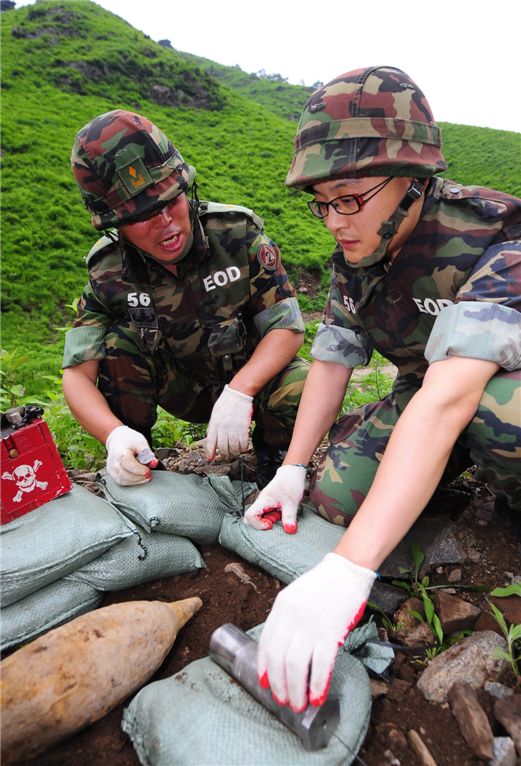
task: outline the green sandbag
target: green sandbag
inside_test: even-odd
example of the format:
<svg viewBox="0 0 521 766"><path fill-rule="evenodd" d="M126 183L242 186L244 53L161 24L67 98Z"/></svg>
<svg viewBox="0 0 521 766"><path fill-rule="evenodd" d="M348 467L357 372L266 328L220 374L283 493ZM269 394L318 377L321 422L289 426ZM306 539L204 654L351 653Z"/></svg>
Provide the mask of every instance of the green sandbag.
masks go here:
<svg viewBox="0 0 521 766"><path fill-rule="evenodd" d="M242 503L242 492L246 498L257 486L251 483L232 482L227 476L210 476L204 477L193 474L180 474L168 471L154 471L152 481L145 484L128 487L117 485L105 472L100 479L100 486L107 500L117 507L122 513L148 532L159 532L180 535L202 544L211 544L217 542L223 518L227 513L240 514Z"/></svg>
<svg viewBox="0 0 521 766"><path fill-rule="evenodd" d="M2 595L2 606L8 606L81 567L133 534L131 526L122 514L103 499L75 484L72 491L43 505L0 528L2 555L0 576Z"/></svg>
<svg viewBox="0 0 521 766"><path fill-rule="evenodd" d="M340 723L326 748L312 752L306 751L299 738L267 711L221 668L208 657L194 662L172 677L148 685L138 693L124 713L122 727L130 737L141 764L148 766L332 766L338 764L348 766L353 760L365 737L370 719L371 701L370 681L361 660L352 654L357 650L362 650L366 642L375 638L377 634L373 622L352 631L338 655L331 681L331 690L340 700ZM377 665L382 673L392 658L392 651L387 650ZM257 639L262 626L258 626L248 633Z"/></svg>
<svg viewBox="0 0 521 766"><path fill-rule="evenodd" d="M220 545L237 553L244 559L260 567L284 583L289 583L310 569L321 561L325 554L333 550L344 533L345 528L332 524L319 516L308 507L304 505L298 520L298 530L296 535L289 535L284 532L281 524L275 524L270 531L258 530L250 526L245 525L243 519L232 515L226 516L223 520L219 540Z"/></svg>
<svg viewBox="0 0 521 766"><path fill-rule="evenodd" d="M63 578L52 583L9 606L1 609L1 647L2 651L34 639L41 634L70 620L98 606L104 595L85 582L73 582Z"/></svg>
<svg viewBox="0 0 521 766"><path fill-rule="evenodd" d="M203 559L194 544L186 538L175 535L157 533L149 534L142 530L134 529L135 534L118 544L102 555L82 567L66 578L72 581L83 581L100 591L115 591L132 587L151 580L194 571L205 566Z"/></svg>

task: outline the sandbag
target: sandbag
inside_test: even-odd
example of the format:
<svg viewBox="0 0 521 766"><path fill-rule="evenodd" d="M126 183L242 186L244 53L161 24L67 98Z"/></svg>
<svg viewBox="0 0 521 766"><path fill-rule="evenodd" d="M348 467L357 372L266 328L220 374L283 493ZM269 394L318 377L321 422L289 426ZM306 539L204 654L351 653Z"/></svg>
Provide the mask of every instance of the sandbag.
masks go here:
<svg viewBox="0 0 521 766"><path fill-rule="evenodd" d="M75 484L71 492L53 500L0 528L2 553L0 580L3 606L7 606L35 592L86 564L132 534L132 528L124 516L103 499Z"/></svg>
<svg viewBox="0 0 521 766"><path fill-rule="evenodd" d="M158 533L150 534L142 530L134 529L134 534L84 566L67 576L68 580L85 582L100 591L115 591L131 587L155 579L194 571L205 567L204 561L194 544L186 538L175 535Z"/></svg>
<svg viewBox="0 0 521 766"><path fill-rule="evenodd" d="M1 624L1 651L17 646L33 639L50 629L58 626L98 606L104 595L85 582L74 582L63 578L50 584L13 604L2 609L0 614Z"/></svg>
<svg viewBox="0 0 521 766"><path fill-rule="evenodd" d="M326 553L333 550L344 533L346 529L333 524L320 517L307 506L302 504L298 522L298 533L290 536L284 532L281 524L275 524L270 531L259 530L244 524L243 519L232 515L227 515L223 520L218 542L224 547L235 552L249 562L258 566L285 583L289 583L319 563Z"/></svg>
<svg viewBox="0 0 521 766"><path fill-rule="evenodd" d="M340 723L327 748L313 752L307 752L298 738L255 700L234 680L208 657L194 662L172 677L149 684L138 693L124 713L122 727L131 739L140 763L150 766L272 766L317 766L347 765L352 762L365 737L370 719L371 701L370 681L361 660L353 654L378 635L374 624L370 623L352 631L338 655L331 681L331 694L338 695L340 702ZM386 649L377 664L381 673L392 659L392 651ZM263 626L258 626L248 633L257 639Z"/></svg>
<svg viewBox="0 0 521 766"><path fill-rule="evenodd" d="M226 476L213 475L205 477L194 474L180 474L168 471L155 471L151 482L141 485L127 487L116 484L106 472L100 475L100 486L107 500L115 506L126 516L148 532L160 532L180 535L202 544L211 544L217 542L223 518L227 513L240 514L242 503L242 493L246 497L258 488L252 483L233 482Z"/></svg>

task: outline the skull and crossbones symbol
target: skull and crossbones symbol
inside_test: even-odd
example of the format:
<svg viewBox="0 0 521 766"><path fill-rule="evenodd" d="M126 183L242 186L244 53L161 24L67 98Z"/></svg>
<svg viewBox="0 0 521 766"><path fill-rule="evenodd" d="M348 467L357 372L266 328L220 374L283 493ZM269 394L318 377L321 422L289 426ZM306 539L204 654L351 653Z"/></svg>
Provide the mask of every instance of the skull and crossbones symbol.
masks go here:
<svg viewBox="0 0 521 766"><path fill-rule="evenodd" d="M17 492L12 500L17 503L21 501L24 493L28 493L32 492L37 488L44 490L48 487L48 482L37 481L36 474L38 469L43 463L39 460L35 460L32 467L27 464L20 465L14 469L12 473L6 471L2 475L2 479L10 480L15 482L18 488Z"/></svg>

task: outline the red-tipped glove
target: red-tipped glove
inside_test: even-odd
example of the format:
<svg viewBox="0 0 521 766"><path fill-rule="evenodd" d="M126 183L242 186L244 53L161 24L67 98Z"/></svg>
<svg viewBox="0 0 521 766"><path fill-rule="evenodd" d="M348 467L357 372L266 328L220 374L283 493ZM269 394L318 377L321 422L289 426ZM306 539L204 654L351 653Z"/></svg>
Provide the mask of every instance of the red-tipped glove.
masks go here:
<svg viewBox="0 0 521 766"><path fill-rule="evenodd" d="M297 531L297 516L298 508L303 496L305 488L306 469L304 465L287 464L280 467L273 478L260 493L255 501L247 510L244 516L244 522L258 529L265 530L271 529L274 523L281 518L285 532L292 534Z"/></svg>
<svg viewBox="0 0 521 766"><path fill-rule="evenodd" d="M210 460L214 460L217 449L225 460L248 450L249 431L253 412L253 397L233 389L226 385L213 407L206 437L206 447Z"/></svg>
<svg viewBox="0 0 521 766"><path fill-rule="evenodd" d="M271 689L273 697L279 704L288 705L296 712L301 712L310 703L317 706L325 703L338 648L361 618L376 576L374 572L356 564L336 553L328 553L320 563L286 587L276 598L261 635L258 652L258 673L261 686Z"/></svg>
<svg viewBox="0 0 521 766"><path fill-rule="evenodd" d="M151 478L150 467L155 468L159 462L153 454L147 441L142 434L126 426L119 426L112 430L106 441L107 457L107 472L116 483L125 486L147 483ZM138 461L137 456L145 450L153 456L146 465Z"/></svg>

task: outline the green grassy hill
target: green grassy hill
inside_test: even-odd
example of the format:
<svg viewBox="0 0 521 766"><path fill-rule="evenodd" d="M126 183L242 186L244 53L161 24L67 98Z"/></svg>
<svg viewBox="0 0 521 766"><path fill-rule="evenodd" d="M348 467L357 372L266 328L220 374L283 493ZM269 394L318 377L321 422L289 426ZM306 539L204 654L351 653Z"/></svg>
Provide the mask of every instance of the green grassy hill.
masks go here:
<svg viewBox="0 0 521 766"><path fill-rule="evenodd" d="M246 73L237 66L225 66L205 58L181 51L180 55L199 66L226 86L235 90L265 106L276 115L297 122L300 116L302 106L313 92L314 88L300 85L290 85L277 74Z"/></svg>
<svg viewBox="0 0 521 766"><path fill-rule="evenodd" d="M141 112L159 125L175 141L186 160L197 168L201 197L253 207L264 219L267 232L279 243L288 269L297 285L301 273L314 277L321 290L316 298L301 297L303 309L320 309L328 279L325 266L332 243L324 227L307 213L304 197L285 188L284 180L291 158L296 116L306 100L308 89L254 76L161 46L119 18L89 0L40 2L34 5L2 13L2 127L3 183L2 200L2 291L3 295L2 348L28 357L16 373L30 395L41 397L46 375L59 375L63 334L59 328L69 323L72 316L69 306L81 293L86 277L84 257L98 237L82 205L70 171L69 156L76 131L97 114L119 107ZM521 194L519 167L514 166L513 157L519 158L520 134L447 124L443 126L446 153L450 166L447 175L465 183L478 183Z"/></svg>

